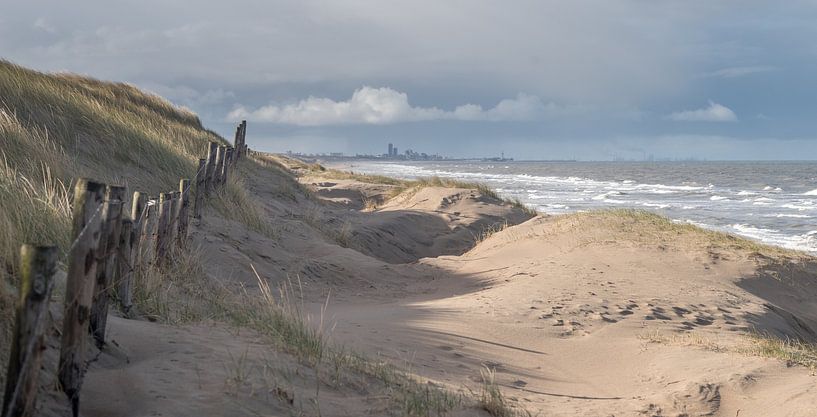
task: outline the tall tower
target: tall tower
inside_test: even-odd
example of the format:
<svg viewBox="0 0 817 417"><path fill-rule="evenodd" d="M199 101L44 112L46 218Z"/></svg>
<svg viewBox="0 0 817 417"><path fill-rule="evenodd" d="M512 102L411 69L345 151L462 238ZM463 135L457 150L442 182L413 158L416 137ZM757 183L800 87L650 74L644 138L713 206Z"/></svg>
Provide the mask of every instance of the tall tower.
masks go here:
<svg viewBox="0 0 817 417"><path fill-rule="evenodd" d="M389 157L392 157L394 154L394 147L392 143L389 143L388 146L388 153Z"/></svg>

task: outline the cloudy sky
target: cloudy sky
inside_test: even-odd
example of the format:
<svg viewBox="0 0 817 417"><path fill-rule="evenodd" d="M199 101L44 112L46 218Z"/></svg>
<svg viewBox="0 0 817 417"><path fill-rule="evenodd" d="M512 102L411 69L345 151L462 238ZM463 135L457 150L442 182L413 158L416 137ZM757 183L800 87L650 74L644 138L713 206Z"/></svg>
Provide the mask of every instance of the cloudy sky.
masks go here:
<svg viewBox="0 0 817 417"><path fill-rule="evenodd" d="M596 159L657 157L723 159L817 159L817 0L758 1L752 0L566 0L492 1L471 0L217 1L143 0L23 1L4 0L0 20L0 57L38 70L79 72L99 78L133 83L198 112L205 124L229 138L235 121L247 119L250 146L269 151L340 152L384 152L389 141L401 148L457 156L509 155L521 159Z"/></svg>

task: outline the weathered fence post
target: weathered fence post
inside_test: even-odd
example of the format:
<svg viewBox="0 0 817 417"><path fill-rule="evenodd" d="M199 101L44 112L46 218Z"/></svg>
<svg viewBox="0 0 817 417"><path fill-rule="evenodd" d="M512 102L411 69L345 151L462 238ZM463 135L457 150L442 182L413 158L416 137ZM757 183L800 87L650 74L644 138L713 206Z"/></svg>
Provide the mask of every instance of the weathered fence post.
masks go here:
<svg viewBox="0 0 817 417"><path fill-rule="evenodd" d="M241 125L241 148L240 152L241 156L246 156L246 132L247 124L246 120L242 120Z"/></svg>
<svg viewBox="0 0 817 417"><path fill-rule="evenodd" d="M226 146L219 146L217 150L216 156L216 160L214 176L214 184L217 186L221 186L223 183L223 176L222 178L224 161L226 153Z"/></svg>
<svg viewBox="0 0 817 417"><path fill-rule="evenodd" d="M114 281L114 275L118 272L117 259L117 251L120 241L122 209L126 188L119 186L108 186L106 192L106 200L103 206L103 219L102 234L99 246L95 294L92 305L90 321L90 330L99 349L104 345L107 319L111 286Z"/></svg>
<svg viewBox="0 0 817 417"><path fill-rule="evenodd" d="M167 254L167 246L169 226L172 209L171 203L172 195L171 193L161 193L159 198L158 207L158 222L156 228L156 241L155 264L164 265Z"/></svg>
<svg viewBox="0 0 817 417"><path fill-rule="evenodd" d="M7 417L34 416L35 404L38 387L38 377L45 345L44 333L48 319L47 315L58 255L57 246L41 246L23 245L21 249L20 280L20 298L17 310L6 382L5 392L1 415Z"/></svg>
<svg viewBox="0 0 817 417"><path fill-rule="evenodd" d="M241 134L242 126L240 123L236 128L235 138L234 139L233 146L236 150L240 149ZM237 154L236 157L238 156Z"/></svg>
<svg viewBox="0 0 817 417"><path fill-rule="evenodd" d="M156 245L155 241L156 239L158 204L156 200L149 200L146 205L145 214L145 218L143 219L142 234L137 250L139 254L139 262L137 265L140 267L151 265L155 262Z"/></svg>
<svg viewBox="0 0 817 417"><path fill-rule="evenodd" d="M179 225L179 214L181 210L180 205L181 199L180 192L172 192L170 220L168 227L167 243L169 252L171 248L173 248L177 240Z"/></svg>
<svg viewBox="0 0 817 417"><path fill-rule="evenodd" d="M118 271L117 275L119 280L118 293L123 312L127 315L132 307L132 288L134 253L132 249L133 237L135 232L134 221L129 218L123 218L119 242Z"/></svg>
<svg viewBox="0 0 817 417"><path fill-rule="evenodd" d="M210 142L209 144L207 156L205 182L205 195L209 196L213 190L213 178L216 166L216 155L218 148L218 143L214 142Z"/></svg>
<svg viewBox="0 0 817 417"><path fill-rule="evenodd" d="M228 180L228 175L229 171L233 168L234 148L228 147L226 151L225 162L222 176L225 184Z"/></svg>
<svg viewBox="0 0 817 417"><path fill-rule="evenodd" d="M146 208L146 198L144 194L138 191L133 193L131 212L131 218L133 221L131 239L131 250L133 253L131 257L132 265L135 268L141 261L141 252L139 247L142 239L143 227L147 213Z"/></svg>
<svg viewBox="0 0 817 417"><path fill-rule="evenodd" d="M101 232L102 217L101 213L104 197L105 185L81 178L75 186L72 215L73 219L72 234L75 240L68 252L68 263L67 282L58 374L60 385L72 404L74 415L78 415L79 396L86 365L84 356L86 349L88 327L95 282L97 265L97 253Z"/></svg>
<svg viewBox="0 0 817 417"><path fill-rule="evenodd" d="M190 191L190 179L181 179L180 182L179 187L181 195L180 198L180 208L178 218L178 247L185 247L188 235L189 213L190 197L189 199Z"/></svg>
<svg viewBox="0 0 817 417"><path fill-rule="evenodd" d="M195 198L193 207L193 217L197 219L201 218L204 201L204 191L206 175L205 169L206 163L206 159L199 159L199 166L195 180Z"/></svg>

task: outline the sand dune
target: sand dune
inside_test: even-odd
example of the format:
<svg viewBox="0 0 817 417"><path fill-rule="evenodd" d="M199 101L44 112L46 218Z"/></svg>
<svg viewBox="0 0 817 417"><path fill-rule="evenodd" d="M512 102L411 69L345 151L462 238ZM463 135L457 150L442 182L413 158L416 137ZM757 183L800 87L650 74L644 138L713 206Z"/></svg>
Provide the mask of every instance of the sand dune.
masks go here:
<svg viewBox="0 0 817 417"><path fill-rule="evenodd" d="M813 373L800 358L788 361L760 349L763 342L751 335L759 333L811 342L817 340L817 262L808 256L784 252L633 212L615 212L531 217L520 209L474 190L433 187L411 190L389 201L390 186L327 178L302 178L308 194L285 171L256 168L250 172L248 187L275 228L274 233L256 232L210 211L192 234L203 252L209 278L226 289L254 293L259 289L251 265L273 286L296 280L315 327L320 321L334 343L398 365L436 385L476 392L489 372L513 406L536 415L605 416L808 416L817 414L817 389ZM374 379L353 375L339 384L327 376L316 386L309 367L291 355L269 350L260 334L214 322L174 326L115 318L109 326L117 347L101 354L87 375L83 415L291 415L293 409L305 415L346 416L395 414L387 398L394 393ZM450 415L486 415L484 410L466 408ZM384 203L373 209L365 200L381 198Z"/></svg>

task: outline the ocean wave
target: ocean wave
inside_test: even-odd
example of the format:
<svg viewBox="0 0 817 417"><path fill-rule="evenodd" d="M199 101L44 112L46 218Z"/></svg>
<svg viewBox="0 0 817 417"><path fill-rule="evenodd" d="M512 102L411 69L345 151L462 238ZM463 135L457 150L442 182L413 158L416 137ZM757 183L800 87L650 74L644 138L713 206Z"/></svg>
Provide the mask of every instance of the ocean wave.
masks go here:
<svg viewBox="0 0 817 417"><path fill-rule="evenodd" d="M813 218L813 216L802 214L777 213L775 214L771 214L765 215L762 217L787 218Z"/></svg>
<svg viewBox="0 0 817 417"><path fill-rule="evenodd" d="M712 201L723 201L728 200L728 197L718 196L719 195L714 195L710 197L711 202Z"/></svg>
<svg viewBox="0 0 817 417"><path fill-rule="evenodd" d="M739 235L768 244L779 246L790 249L814 252L817 248L817 230L797 235L789 235L782 233L778 230L757 227L746 224L733 224L729 226Z"/></svg>
<svg viewBox="0 0 817 417"><path fill-rule="evenodd" d="M817 206L816 208L813 204L807 204L803 203L799 204L793 203L789 203L781 205L782 208L794 209L795 210L802 211L813 210L817 210Z"/></svg>
<svg viewBox="0 0 817 417"><path fill-rule="evenodd" d="M815 189L810 191L809 191L802 194L802 195L807 196L817 196L817 189Z"/></svg>

